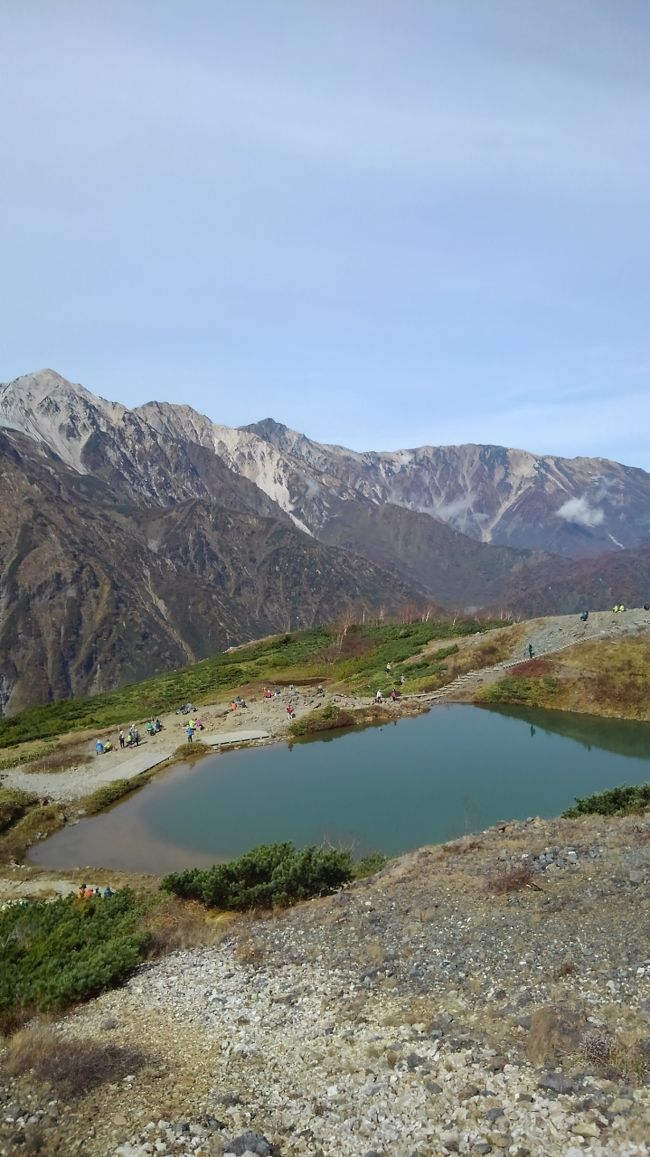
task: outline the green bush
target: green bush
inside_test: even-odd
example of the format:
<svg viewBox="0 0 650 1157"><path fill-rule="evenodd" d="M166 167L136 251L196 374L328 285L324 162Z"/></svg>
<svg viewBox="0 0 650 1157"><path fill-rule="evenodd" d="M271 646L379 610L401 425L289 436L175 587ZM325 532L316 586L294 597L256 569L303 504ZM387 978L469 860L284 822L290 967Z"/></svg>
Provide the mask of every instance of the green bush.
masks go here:
<svg viewBox="0 0 650 1157"><path fill-rule="evenodd" d="M330 702L326 707L314 711L294 721L290 726L289 730L292 735L297 738L320 732L355 726L355 718L353 713Z"/></svg>
<svg viewBox="0 0 650 1157"><path fill-rule="evenodd" d="M195 869L168 875L161 881L161 888L186 899L199 900L207 906L230 910L244 910L285 906L297 901L333 893L351 880L355 871L349 852L311 846L297 851L290 842L258 846L230 863L217 865L205 870Z"/></svg>
<svg viewBox="0 0 650 1157"><path fill-rule="evenodd" d="M142 785L142 778L136 777L129 779L118 779L97 789L84 799L85 809L88 815L93 815L105 809Z"/></svg>
<svg viewBox="0 0 650 1157"><path fill-rule="evenodd" d="M650 783L632 786L622 785L582 798L576 797L576 804L562 813L563 818L575 818L579 816L588 814L619 815L642 811L650 806Z"/></svg>
<svg viewBox="0 0 650 1157"><path fill-rule="evenodd" d="M36 797L20 789L0 788L0 832L4 832L19 820L30 808L36 804Z"/></svg>
<svg viewBox="0 0 650 1157"><path fill-rule="evenodd" d="M529 706L542 706L557 695L560 689L559 681L554 677L530 678L511 676L503 679L485 689L480 696L482 702L494 704L506 703L519 704Z"/></svg>
<svg viewBox="0 0 650 1157"><path fill-rule="evenodd" d="M70 897L49 903L44 901L9 907L0 913L0 1030L9 1031L38 1012L59 1011L74 1003L87 999L123 982L136 970L146 947L147 935L136 928L141 909L132 892L126 889L107 899L86 900Z"/></svg>
<svg viewBox="0 0 650 1157"><path fill-rule="evenodd" d="M388 862L387 857L380 852L374 852L363 857L354 864L354 875L355 879L361 879L375 874L383 869Z"/></svg>

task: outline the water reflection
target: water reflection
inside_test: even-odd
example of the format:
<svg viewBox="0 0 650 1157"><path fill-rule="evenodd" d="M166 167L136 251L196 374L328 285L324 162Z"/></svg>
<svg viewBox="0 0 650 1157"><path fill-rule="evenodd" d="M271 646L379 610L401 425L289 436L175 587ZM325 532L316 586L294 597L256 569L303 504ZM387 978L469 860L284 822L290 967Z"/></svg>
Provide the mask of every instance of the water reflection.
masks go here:
<svg viewBox="0 0 650 1157"><path fill-rule="evenodd" d="M511 706L481 709L507 718L521 720L530 724L530 736L534 737L538 728L545 734L562 736L580 745L589 751L595 748L633 759L650 759L650 723L646 722L611 719L582 714Z"/></svg>

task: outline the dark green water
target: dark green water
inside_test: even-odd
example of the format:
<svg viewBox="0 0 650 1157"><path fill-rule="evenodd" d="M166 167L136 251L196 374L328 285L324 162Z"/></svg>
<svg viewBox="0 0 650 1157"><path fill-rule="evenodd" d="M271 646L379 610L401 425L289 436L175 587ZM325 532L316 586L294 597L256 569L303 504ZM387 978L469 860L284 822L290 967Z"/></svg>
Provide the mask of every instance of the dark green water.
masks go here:
<svg viewBox="0 0 650 1157"><path fill-rule="evenodd" d="M326 840L352 847L357 854L379 849L390 855L481 829L503 819L557 815L578 797L624 782L637 783L650 779L650 724L624 723L557 712L489 711L463 705L443 705L418 718L292 747L280 744L268 748L210 756L192 766L178 765L108 812L65 829L34 848L29 861L52 868L101 867L156 873L232 858L258 844L288 839L301 846Z"/></svg>

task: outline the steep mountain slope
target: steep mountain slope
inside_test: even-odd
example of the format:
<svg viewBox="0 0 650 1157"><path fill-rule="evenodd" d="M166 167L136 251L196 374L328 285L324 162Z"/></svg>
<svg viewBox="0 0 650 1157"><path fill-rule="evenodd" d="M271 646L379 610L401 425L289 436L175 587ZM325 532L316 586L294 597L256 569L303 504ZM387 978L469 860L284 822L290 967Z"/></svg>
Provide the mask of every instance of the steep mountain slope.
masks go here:
<svg viewBox="0 0 650 1157"><path fill-rule="evenodd" d="M479 540L526 550L540 550L576 557L640 545L650 540L650 473L607 460L586 458L565 459L495 446L466 445L422 448L383 453L357 453L337 446L320 446L269 419L244 428L247 433L255 433L291 459L294 466L301 462L306 473L321 471L336 478L340 486L382 504L387 502L434 516L463 533Z"/></svg>
<svg viewBox="0 0 650 1157"><path fill-rule="evenodd" d="M581 558L650 543L650 473L603 459L564 459L500 447L470 445L359 453L335 446L320 445L270 419L237 430L219 425L189 407L153 402L133 410L96 398L82 387L73 386L52 371L41 371L0 387L0 424L18 429L46 443L76 470L97 474L134 497L147 497L164 505L196 496L222 499L222 488L236 487L235 505L243 500L245 481L254 482L257 492L249 490L247 499L262 513L278 513L278 506L303 528L319 538L331 518L339 514L339 502L369 502L378 507L387 503L432 516L478 541ZM261 494L273 505L260 511Z"/></svg>
<svg viewBox="0 0 650 1157"><path fill-rule="evenodd" d="M34 703L109 688L201 658L233 643L334 618L353 608L359 613L382 605L390 613L420 593L362 559L317 543L285 519L229 510L208 499L195 499L169 507L120 502L105 481L75 472L50 451L18 432L0 432L0 462L4 499L0 513L0 710L12 713Z"/></svg>
<svg viewBox="0 0 650 1157"><path fill-rule="evenodd" d="M320 533L322 541L356 551L378 565L401 574L409 581L416 583L445 606L455 609L472 609L500 602L515 574L525 584L525 577L543 556L480 543L432 517L391 504L378 507L369 503L341 503Z"/></svg>
<svg viewBox="0 0 650 1157"><path fill-rule="evenodd" d="M496 607L529 614L646 600L650 527L650 474L604 460L543 457L497 447L459 446L360 454L340 447L320 445L270 419L239 430L218 425L189 407L153 402L133 410L97 397L48 369L0 386L0 452L4 498L0 518L0 708L106 687L184 662L257 635L331 619L350 607L391 610L425 600L453 608Z"/></svg>
<svg viewBox="0 0 650 1157"><path fill-rule="evenodd" d="M500 598L495 599L492 605L505 606L523 616L578 613L584 609L607 609L622 602L627 607L638 607L650 601L650 546L600 556L594 559L540 559L532 569L514 571L505 585Z"/></svg>

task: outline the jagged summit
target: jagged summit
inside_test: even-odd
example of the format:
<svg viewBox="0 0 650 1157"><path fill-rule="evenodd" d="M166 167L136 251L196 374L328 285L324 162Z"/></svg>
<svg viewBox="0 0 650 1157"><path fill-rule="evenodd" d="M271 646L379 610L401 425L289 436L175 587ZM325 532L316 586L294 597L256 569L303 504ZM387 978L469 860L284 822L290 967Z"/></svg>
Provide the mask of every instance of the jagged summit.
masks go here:
<svg viewBox="0 0 650 1157"><path fill-rule="evenodd" d="M0 710L118 684L269 632L332 621L339 613L435 604L454 609L485 607L527 612L582 609L586 591L593 609L606 601L645 602L650 592L650 474L601 459L566 459L493 446L471 445L363 453L318 443L271 418L237 429L218 424L189 406L154 401L132 409L95 395L49 368L0 386L0 470L4 498L0 510Z"/></svg>

